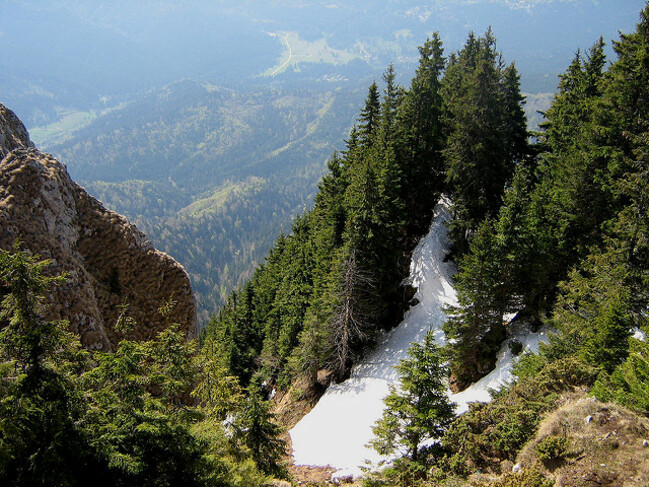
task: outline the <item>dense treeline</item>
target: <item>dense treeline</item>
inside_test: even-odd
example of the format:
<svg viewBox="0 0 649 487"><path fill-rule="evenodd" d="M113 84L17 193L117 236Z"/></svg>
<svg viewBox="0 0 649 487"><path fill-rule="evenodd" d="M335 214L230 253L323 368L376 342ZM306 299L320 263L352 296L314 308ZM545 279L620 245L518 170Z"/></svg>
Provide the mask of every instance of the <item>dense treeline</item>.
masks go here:
<svg viewBox="0 0 649 487"><path fill-rule="evenodd" d="M281 235L265 262L246 285L235 291L207 327L206 340L214 344L225 367L246 383L256 376L284 385L297 376L306 376L314 383L318 369L328 369L340 380L380 331L396 324L407 302L408 293L401 283L406 276L409 254L430 223L435 204L443 191L450 193L456 203L454 231L457 253L462 253L481 219L497 214L501 193L510 181L515 167L524 165L528 151L525 119L516 68L503 63L490 30L482 37L470 35L464 48L446 59L437 33L420 48L420 63L409 89L396 85L392 65L385 71L383 97L376 83L371 84L357 123L350 133L344 152L331 156L328 173L321 181L314 208L297 219L290 235Z"/></svg>
<svg viewBox="0 0 649 487"><path fill-rule="evenodd" d="M379 328L389 326L403 302L399 284L407 251L424 229L437 196L443 191L453 196L455 215L451 230L459 271L456 277L459 303L449 311L445 330L450 344L443 352L449 360L452 386L460 390L493 367L496 355L509 331L505 315L518 312L516 320L556 330L540 354L523 357L517 369L518 383L499 393L490 405L473 405L468 413L450 422L448 401L440 395L440 351L430 343L415 349L401 367L403 391L392 391L372 445L385 452L401 444L410 454L377 477L367 478L366 485L422 485L483 470L499 472L502 460L512 460L535 433L543 415L557 408L564 394L587 390L600 399L617 401L643 414L649 413L649 355L646 343L631 336L647 333L649 269L648 127L649 123L649 6L645 7L635 33L624 35L613 46L618 59L607 69L602 38L585 53L578 52L564 75L535 144L528 147L515 67L503 65L490 32L478 39L471 35L462 50L444 59L437 36L422 46L420 66L409 90L394 88L391 68L386 73L383 100L374 83L344 152L332 157L313 210L297 220L291 235L281 237L265 263L211 323L205 341L218 351L221 363L242 380L278 380L280 387L300 373L316 380L316 372L323 367L342 377ZM537 470L523 476L530 486L549 485ZM567 438L555 437L552 455L564 455ZM430 448L420 448L420 440L426 437L440 440Z"/></svg>
<svg viewBox="0 0 649 487"><path fill-rule="evenodd" d="M561 80L536 147L538 154L532 163L517 166L512 183L504 194L502 207L480 223L471 241L468 253L461 261L457 282L460 306L454 310L446 328L447 334L458 341L452 351L452 365L461 388L493 366L495 354L506 332L503 323L503 315L514 311L538 324L548 316L554 326L566 332L564 338L591 350L593 363L614 367L626 355L628 335L633 328L641 326L646 308L647 232L647 78L646 74L647 26L645 16L636 33L624 36L613 46L619 58L605 73L604 41L599 39L585 55L578 53ZM608 348L611 357L599 356Z"/></svg>
<svg viewBox="0 0 649 487"><path fill-rule="evenodd" d="M171 486L267 486L269 476L285 476L284 447L267 402L261 398L259 385L251 384L245 394L237 382L211 356L208 348L198 354L196 341L188 342L176 324L171 324L153 340L142 342L122 340L114 352L86 351L67 329L67 322L46 322L40 304L49 287L65 282L65 276L46 277L49 261L40 261L17 247L11 253L0 249L0 279L2 295L0 345L0 484L10 486ZM135 323L124 313L117 324L118 331L144 325ZM167 318L174 301L162 302L159 312Z"/></svg>
<svg viewBox="0 0 649 487"><path fill-rule="evenodd" d="M557 409L563 403L588 392L600 400L617 402L643 415L649 415L649 358L647 310L649 306L649 3L634 33L623 35L613 45L617 58L607 70L602 38L584 54L578 52L560 81L558 90L531 156L515 166L512 180L505 188L500 207L484 214L468 233L465 253L459 257L459 272L456 279L460 305L450 310L445 330L452 344L446 347L456 388L464 387L493 366L494 355L509 330L503 319L506 313L518 312L516 320L552 328L549 344L542 345L539 353L522 356L515 369L516 383L497 393L490 404L477 403L450 424L444 421L448 403L439 399L432 410L425 405L407 409L409 389L405 388L400 402L390 395L387 412L377 425L375 446L382 447L409 427L417 432L423 418L431 424L426 436L440 441L423 452L416 448L386 471L366 480L366 485L437 485L478 472L501 473L501 461L513 461L535 434L544 415ZM540 440L535 449L544 474L533 468L515 476L509 474L481 486L522 485L534 487L553 485L554 479L543 477L564 465L576 463L588 454L565 430ZM434 382L428 394L436 392L435 373L429 370L417 376ZM402 381L411 380L412 363L402 363ZM395 427L387 421L394 416L406 419Z"/></svg>

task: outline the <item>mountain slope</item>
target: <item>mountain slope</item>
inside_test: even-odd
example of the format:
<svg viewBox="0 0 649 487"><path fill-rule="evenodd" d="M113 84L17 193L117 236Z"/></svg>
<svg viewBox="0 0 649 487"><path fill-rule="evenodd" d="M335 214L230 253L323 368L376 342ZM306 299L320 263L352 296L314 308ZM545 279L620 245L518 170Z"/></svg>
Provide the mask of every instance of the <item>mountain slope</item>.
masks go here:
<svg viewBox="0 0 649 487"><path fill-rule="evenodd" d="M373 437L372 426L381 416L384 406L382 400L389 392L390 387L398 387L399 376L395 368L406 356L411 343L422 343L427 332L432 329L436 342L440 345L447 343L442 327L446 319L445 308L457 305L457 298L452 279L455 269L454 263L444 260L449 252L448 225L452 217L450 200L443 198L435 209L435 215L428 234L422 238L413 253L408 282L418 290L414 297L416 304L408 310L402 323L384 337L381 341L352 371L349 379L330 386L314 408L290 431L295 465L308 465L329 466L339 470L333 476L359 475L367 460L376 466L379 462L389 460L367 446ZM447 393L457 406L457 414L467 411L471 402L487 402L491 400L491 392L499 389L513 380L512 367L516 360L512 355L508 341L503 344L495 369L482 379L458 394ZM521 343L525 352L538 352L539 343L547 340L545 331L533 333L526 329L521 329L510 338Z"/></svg>
<svg viewBox="0 0 649 487"><path fill-rule="evenodd" d="M149 339L171 322L177 322L190 337L196 335L196 308L188 276L185 269L167 255L154 249L147 237L122 216L107 209L71 180L64 165L49 155L34 149L23 126L11 111L0 105L3 140L2 150L12 149L0 162L0 224L3 230L0 236L0 247L9 251L17 241L21 248L52 261L50 272L69 274L66 283L53 291L48 300L51 307L49 319L69 321L71 329L77 333L85 347L110 350L123 338ZM114 328L125 315L140 324L124 335ZM170 315L165 317L156 311L167 299L176 302Z"/></svg>
<svg viewBox="0 0 649 487"><path fill-rule="evenodd" d="M439 341L443 340L441 325L445 316L442 307L455 303L455 293L452 285L453 263L443 261L448 251L447 224L451 217L448 201L442 200L435 209L435 216L429 232L420 242L413 253L408 281L418 290L414 298L419 302L409 310L401 324L385 336L370 354L353 368L350 379L330 386L312 411L308 414L290 431L294 460L297 465L328 465L341 470L335 474L341 476L361 473L359 468L367 458L376 464L382 457L365 446L372 437L371 427L381 415L384 406L381 399L389 393L389 386L398 382L398 374L394 368L405 356L411 342L421 342L429 327L435 327L440 331L435 335Z"/></svg>
<svg viewBox="0 0 649 487"><path fill-rule="evenodd" d="M182 262L191 274L203 322L213 312L232 288L246 279L282 229L286 230L292 217L310 205L318 180L326 169L325 161L338 146L333 141L342 141L347 135L357 109L359 96L355 90L264 90L253 92L239 92L193 81L185 80L147 94L122 107L99 116L89 125L73 133L70 138L46 148L68 164L72 176L109 207L128 216L150 235L155 244Z"/></svg>

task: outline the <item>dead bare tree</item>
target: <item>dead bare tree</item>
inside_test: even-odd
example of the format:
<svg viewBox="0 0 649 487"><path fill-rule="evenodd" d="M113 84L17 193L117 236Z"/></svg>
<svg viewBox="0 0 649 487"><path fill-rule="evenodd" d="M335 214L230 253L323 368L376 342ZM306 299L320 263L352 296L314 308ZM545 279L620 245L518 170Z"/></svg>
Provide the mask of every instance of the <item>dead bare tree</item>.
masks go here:
<svg viewBox="0 0 649 487"><path fill-rule="evenodd" d="M362 344L370 339L374 325L373 314L374 280L369 272L361 268L356 258L356 253L353 249L342 261L341 266L340 280L338 286L338 295L339 303L334 313L330 324L331 328L330 340L331 346L331 352L329 356L328 368L333 371L338 380L343 378L361 351Z"/></svg>

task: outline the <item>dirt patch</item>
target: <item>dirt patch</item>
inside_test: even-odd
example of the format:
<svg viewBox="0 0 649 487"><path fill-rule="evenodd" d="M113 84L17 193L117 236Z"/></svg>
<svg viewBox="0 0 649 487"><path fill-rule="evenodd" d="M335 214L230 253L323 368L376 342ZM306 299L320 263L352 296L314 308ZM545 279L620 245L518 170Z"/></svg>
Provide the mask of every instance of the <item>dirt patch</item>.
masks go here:
<svg viewBox="0 0 649 487"><path fill-rule="evenodd" d="M517 463L523 468L536 467L545 474L554 478L556 487L585 487L592 486L629 487L633 486L646 487L649 483L649 419L617 405L602 403L592 398L582 398L565 405L547 417L541 424L537 435L518 456ZM548 444L560 445L552 455L548 455Z"/></svg>
<svg viewBox="0 0 649 487"><path fill-rule="evenodd" d="M316 384L310 384L305 380L297 381L286 393L277 393L273 400L275 417L284 430L282 437L286 442L288 455L286 460L289 465L289 471L296 485L312 486L331 485L338 485L344 481L332 480L332 476L337 470L332 467L293 465L291 437L287 432L293 427L307 414L313 409L325 391L331 380L331 374L327 371L319 371Z"/></svg>
<svg viewBox="0 0 649 487"><path fill-rule="evenodd" d="M325 391L331 380L331 373L323 370L319 372L315 384L309 384L307 380L298 380L286 393L279 393L274 397L273 401L275 405L274 412L278 423L287 431L294 427L301 419L313 409Z"/></svg>
<svg viewBox="0 0 649 487"><path fill-rule="evenodd" d="M327 467L313 466L301 466L291 465L290 470L289 470L294 480L298 485L313 486L332 485L332 476L337 470L328 466Z"/></svg>

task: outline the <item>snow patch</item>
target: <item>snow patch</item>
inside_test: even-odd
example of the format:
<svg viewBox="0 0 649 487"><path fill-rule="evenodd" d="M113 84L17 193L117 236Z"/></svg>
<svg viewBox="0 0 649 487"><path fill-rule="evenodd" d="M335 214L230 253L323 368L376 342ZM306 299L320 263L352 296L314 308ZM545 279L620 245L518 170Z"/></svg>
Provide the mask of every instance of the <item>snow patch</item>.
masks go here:
<svg viewBox="0 0 649 487"><path fill-rule="evenodd" d="M632 338L633 338L640 341L646 341L646 334L639 328L635 328L633 331Z"/></svg>
<svg viewBox="0 0 649 487"><path fill-rule="evenodd" d="M421 239L413 254L408 282L418 289L415 296L418 303L409 309L400 325L385 335L377 347L364 361L353 368L349 380L330 386L313 410L308 414L289 432L292 440L294 461L296 465L328 465L337 469L335 477L362 474L361 466L374 465L389 459L381 456L367 445L373 437L372 427L383 413L383 398L388 395L390 385L398 386L398 374L394 368L405 357L412 342L422 343L426 332L432 327L436 342L441 345L446 342L442 326L446 318L443 308L457 304L457 296L452 284L452 277L455 271L454 264L443 261L449 249L447 225L451 218L449 200L443 197L435 209L434 218L428 234ZM515 361L506 341L500 352L495 370L463 392L449 397L458 404L458 413L467 411L469 402L490 400L489 390L499 388L513 379L511 369ZM536 351L540 342L546 339L545 331L536 334L522 327L512 338L518 340L526 351Z"/></svg>
<svg viewBox="0 0 649 487"><path fill-rule="evenodd" d="M366 446L373 436L371 428L383 412L383 399L389 392L389 386L398 384L398 374L394 368L405 357L412 342L422 342L429 326L434 327L436 340L441 342L444 337L441 325L445 317L442 306L456 304L456 294L450 279L454 270L452 264L443 261L449 245L446 224L450 219L449 202L443 198L435 210L435 216L429 233L420 241L413 254L410 270L409 283L418 288L415 297L419 302L407 312L402 323L398 327L386 334L382 341L367 358L353 369L350 378L341 383L330 386L313 410L302 419L290 432L295 465L328 465L340 469L335 476L359 475L366 460L377 463L385 458Z"/></svg>
<svg viewBox="0 0 649 487"><path fill-rule="evenodd" d="M488 402L491 400L490 391L499 389L512 382L514 378L512 369L517 359L513 354L509 345L513 341L517 341L522 344L523 348L521 354L538 352L540 342L548 342L547 329L542 329L537 332L533 332L528 326L519 326L509 339L504 342L499 352L494 370L482 378L460 393L450 395L451 400L457 404L456 414L461 414L468 411L470 402Z"/></svg>

